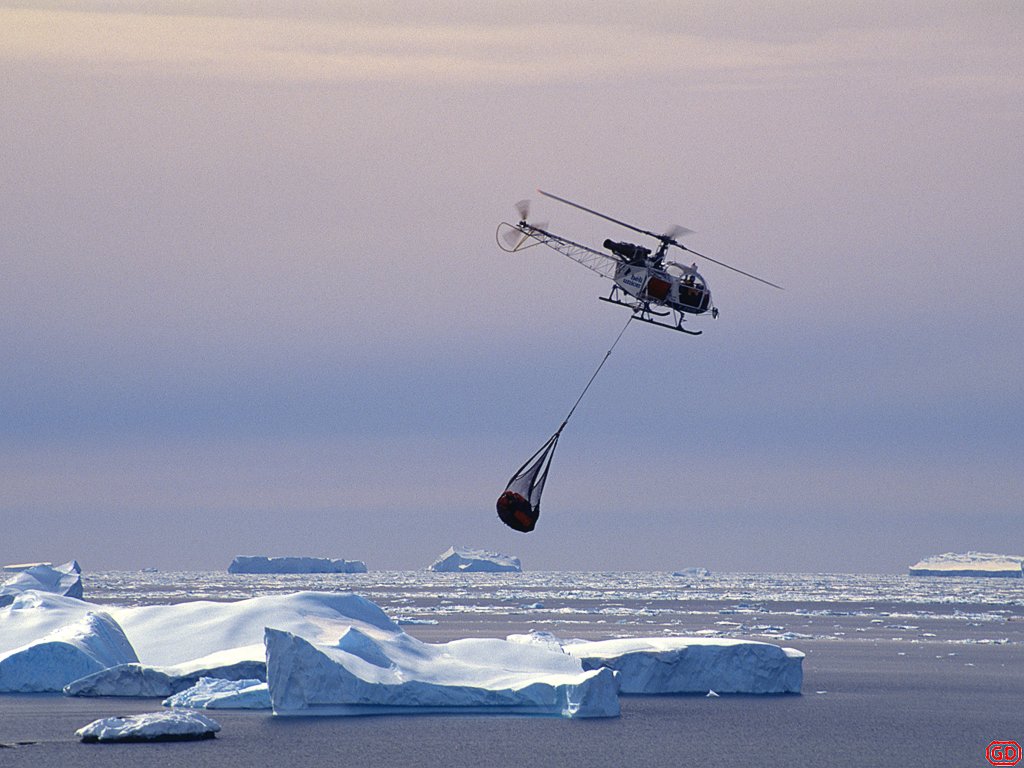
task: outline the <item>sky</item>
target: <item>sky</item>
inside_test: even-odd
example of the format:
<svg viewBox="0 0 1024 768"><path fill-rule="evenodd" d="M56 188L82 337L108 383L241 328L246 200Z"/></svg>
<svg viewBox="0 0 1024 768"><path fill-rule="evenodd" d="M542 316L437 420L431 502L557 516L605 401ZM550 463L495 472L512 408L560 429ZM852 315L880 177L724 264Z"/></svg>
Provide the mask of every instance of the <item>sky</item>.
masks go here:
<svg viewBox="0 0 1024 768"><path fill-rule="evenodd" d="M305 555L365 560L370 569L422 569L452 544L519 555L526 570L679 570L902 573L921 557L951 550L1024 554L1024 216L1024 7L1016 2L530 2L77 2L0 3L0 563L78 559L85 569L224 569L235 555ZM720 317L693 318L696 338L633 322L561 436L535 532L524 536L500 525L493 506L511 474L557 428L626 320L625 310L596 301L608 284L544 247L510 255L497 248L495 229L524 197L555 232L598 247L605 238L641 242L634 233L536 194L539 187L656 232L680 223L693 249L785 286L781 292L704 261Z"/></svg>

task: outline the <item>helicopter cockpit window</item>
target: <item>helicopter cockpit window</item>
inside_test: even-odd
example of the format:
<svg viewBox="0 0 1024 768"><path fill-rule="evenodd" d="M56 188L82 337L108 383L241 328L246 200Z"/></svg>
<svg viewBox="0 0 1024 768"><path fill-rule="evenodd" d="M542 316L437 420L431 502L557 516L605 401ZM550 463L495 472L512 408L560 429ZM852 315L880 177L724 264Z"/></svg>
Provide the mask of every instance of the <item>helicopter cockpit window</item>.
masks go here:
<svg viewBox="0 0 1024 768"><path fill-rule="evenodd" d="M705 285L703 277L697 272L695 265L689 267L676 263L670 263L666 268L669 274L677 278L685 285L699 288L703 288Z"/></svg>

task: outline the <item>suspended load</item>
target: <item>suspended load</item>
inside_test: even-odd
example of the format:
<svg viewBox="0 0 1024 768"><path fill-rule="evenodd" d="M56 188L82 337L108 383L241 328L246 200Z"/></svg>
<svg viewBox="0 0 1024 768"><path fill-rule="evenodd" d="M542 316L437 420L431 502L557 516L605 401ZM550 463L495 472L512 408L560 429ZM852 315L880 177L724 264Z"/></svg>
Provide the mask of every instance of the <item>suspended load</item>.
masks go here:
<svg viewBox="0 0 1024 768"><path fill-rule="evenodd" d="M552 457L561 434L596 377L623 335L633 317L632 315L623 327L558 429L536 453L528 459L512 477L496 504L498 516L507 525L515 530L526 533L534 530L540 514L540 500L547 477Z"/></svg>
<svg viewBox="0 0 1024 768"><path fill-rule="evenodd" d="M561 432L561 427L511 478L505 490L497 500L497 512L500 519L507 525L515 530L526 533L534 529L540 514L540 501L551 460Z"/></svg>

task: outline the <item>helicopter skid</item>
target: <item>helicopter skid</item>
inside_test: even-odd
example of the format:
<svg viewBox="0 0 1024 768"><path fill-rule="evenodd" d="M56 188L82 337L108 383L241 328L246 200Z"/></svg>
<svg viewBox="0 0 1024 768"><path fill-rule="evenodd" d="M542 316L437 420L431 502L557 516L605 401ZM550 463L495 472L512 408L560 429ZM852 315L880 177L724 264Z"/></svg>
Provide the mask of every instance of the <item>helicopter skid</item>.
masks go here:
<svg viewBox="0 0 1024 768"><path fill-rule="evenodd" d="M629 308L633 311L633 315L634 319L650 324L655 325L684 333L690 335L701 335L703 331L699 330L693 331L683 328L681 324L682 320L675 324L662 322L653 319L652 315L663 316L669 315L669 312L654 312L649 309L645 309L640 305L624 302L613 298L598 296L599 299L606 302Z"/></svg>

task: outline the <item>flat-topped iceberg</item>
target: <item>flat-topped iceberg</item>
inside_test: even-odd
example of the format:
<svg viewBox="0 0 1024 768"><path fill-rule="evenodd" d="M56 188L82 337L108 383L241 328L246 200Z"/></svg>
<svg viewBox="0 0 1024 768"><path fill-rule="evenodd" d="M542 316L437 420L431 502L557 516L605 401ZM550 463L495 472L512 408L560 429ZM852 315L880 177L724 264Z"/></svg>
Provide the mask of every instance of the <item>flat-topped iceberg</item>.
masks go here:
<svg viewBox="0 0 1024 768"><path fill-rule="evenodd" d="M451 547L429 566L428 570L439 572L521 572L522 568L519 558L490 551L460 547Z"/></svg>
<svg viewBox="0 0 1024 768"><path fill-rule="evenodd" d="M762 642L733 639L678 637L628 638L599 641L561 641L549 633L538 632L526 635L510 635L510 641L559 650L579 660L584 669L610 668L618 673L621 692L630 694L705 693L712 690L719 693L768 694L801 693L803 652Z"/></svg>
<svg viewBox="0 0 1024 768"><path fill-rule="evenodd" d="M13 602L14 596L30 590L44 592L81 599L83 595L81 576L81 569L77 561L73 560L62 565L54 567L48 564L36 564L20 566L8 566L5 570L10 569L16 574L0 585L0 606L7 605Z"/></svg>
<svg viewBox="0 0 1024 768"><path fill-rule="evenodd" d="M167 711L123 717L114 717L97 720L77 730L76 735L85 743L106 743L197 740L213 738L220 729L220 725L211 719L199 713L175 711Z"/></svg>
<svg viewBox="0 0 1024 768"><path fill-rule="evenodd" d="M925 576L965 576L1022 578L1024 557L1018 556L976 552L966 553L946 553L925 558L908 568L910 575Z"/></svg>
<svg viewBox="0 0 1024 768"><path fill-rule="evenodd" d="M356 560L335 559L311 557L285 557L239 556L234 558L228 569L228 573L235 574L310 574L333 573L367 573L367 568L364 562Z"/></svg>
<svg viewBox="0 0 1024 768"><path fill-rule="evenodd" d="M440 644L425 644L402 632L373 632L353 627L334 645L316 645L291 633L268 628L266 632L268 684L275 715L343 715L441 713L503 713L555 715L567 717L613 717L619 715L618 684L610 669L584 671L578 659L546 649L514 644L503 640L469 639Z"/></svg>

